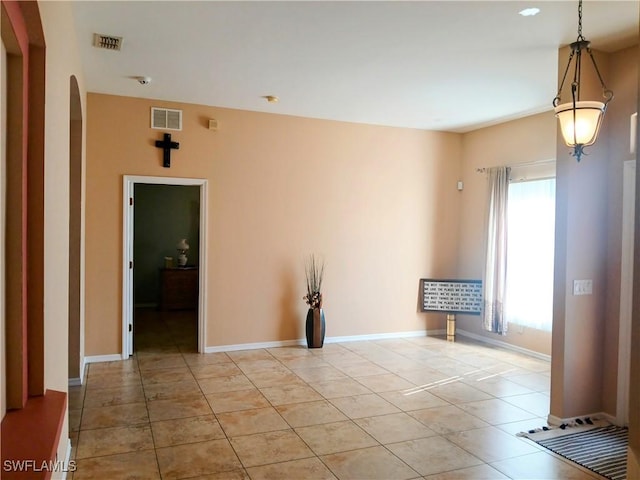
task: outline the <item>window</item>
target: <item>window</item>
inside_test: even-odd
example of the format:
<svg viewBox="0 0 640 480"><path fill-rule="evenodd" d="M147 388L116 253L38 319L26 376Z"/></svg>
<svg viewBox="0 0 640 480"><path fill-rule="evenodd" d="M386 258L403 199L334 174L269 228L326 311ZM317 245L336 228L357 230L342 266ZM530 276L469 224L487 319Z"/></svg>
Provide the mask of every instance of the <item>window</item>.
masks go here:
<svg viewBox="0 0 640 480"><path fill-rule="evenodd" d="M551 331L553 310L554 239L555 221L555 178L542 179L510 183L508 191L507 259L505 312L507 322L536 329Z"/></svg>

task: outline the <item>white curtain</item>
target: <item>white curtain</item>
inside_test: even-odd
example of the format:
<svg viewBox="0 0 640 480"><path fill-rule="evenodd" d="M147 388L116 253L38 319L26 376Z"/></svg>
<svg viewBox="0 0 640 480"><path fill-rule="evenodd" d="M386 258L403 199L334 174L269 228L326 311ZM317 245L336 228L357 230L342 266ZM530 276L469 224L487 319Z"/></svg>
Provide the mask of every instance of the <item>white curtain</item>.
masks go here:
<svg viewBox="0 0 640 480"><path fill-rule="evenodd" d="M488 169L489 193L487 242L484 279L483 286L484 294L483 325L486 330L500 334L505 335L507 330L507 324L504 314L504 302L506 282L507 244L507 234L508 194L510 167L495 167Z"/></svg>
<svg viewBox="0 0 640 480"><path fill-rule="evenodd" d="M507 258L507 285L505 309L508 322L551 332L553 304L554 235L555 219L555 179L551 178L510 184L509 190L508 237L509 246Z"/></svg>

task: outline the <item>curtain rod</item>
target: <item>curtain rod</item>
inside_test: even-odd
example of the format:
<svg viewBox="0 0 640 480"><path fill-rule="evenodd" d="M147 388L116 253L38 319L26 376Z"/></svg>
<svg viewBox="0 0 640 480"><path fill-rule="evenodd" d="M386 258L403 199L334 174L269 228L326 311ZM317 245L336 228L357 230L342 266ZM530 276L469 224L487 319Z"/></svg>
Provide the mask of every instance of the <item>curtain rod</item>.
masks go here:
<svg viewBox="0 0 640 480"><path fill-rule="evenodd" d="M547 160L535 161L519 163L515 164L507 165L502 165L508 167L518 167L537 166L541 166L557 162L555 159L549 159ZM486 172L490 168L495 168L493 167L479 167L475 169L477 173L482 173ZM499 166L494 166L497 167Z"/></svg>

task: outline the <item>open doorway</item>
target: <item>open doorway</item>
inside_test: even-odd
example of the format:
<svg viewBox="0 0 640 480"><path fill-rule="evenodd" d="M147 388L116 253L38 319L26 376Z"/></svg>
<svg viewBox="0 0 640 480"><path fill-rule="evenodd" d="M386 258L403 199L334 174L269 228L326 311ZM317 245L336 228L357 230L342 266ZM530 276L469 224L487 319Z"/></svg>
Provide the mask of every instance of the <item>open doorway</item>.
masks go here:
<svg viewBox="0 0 640 480"><path fill-rule="evenodd" d="M123 359L127 358L135 352L137 342L141 348L178 348L182 351L204 352L205 326L205 311L206 224L206 180L162 177L142 177L124 176L123 279ZM184 241L189 247L185 254Z"/></svg>
<svg viewBox="0 0 640 480"><path fill-rule="evenodd" d="M134 277L134 317L133 346L134 352L143 350L158 352L172 351L197 352L197 325L198 295L200 190L198 185L177 185L136 183L134 187Z"/></svg>

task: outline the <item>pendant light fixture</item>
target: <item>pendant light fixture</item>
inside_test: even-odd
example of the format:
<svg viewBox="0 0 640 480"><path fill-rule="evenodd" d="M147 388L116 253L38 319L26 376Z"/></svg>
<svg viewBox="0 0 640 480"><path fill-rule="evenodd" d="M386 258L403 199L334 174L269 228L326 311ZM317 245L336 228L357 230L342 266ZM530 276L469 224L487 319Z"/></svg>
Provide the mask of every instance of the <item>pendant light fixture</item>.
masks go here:
<svg viewBox="0 0 640 480"><path fill-rule="evenodd" d="M584 147L591 145L595 142L608 104L613 98L613 92L606 87L591 51L590 44L582 34L582 0L579 0L578 11L578 33L577 40L570 44L571 52L561 83L556 96L553 101L556 115L560 123L561 131L566 144L573 149L572 155L579 161L584 153ZM602 88L604 102L594 101L580 101L581 62L583 50L588 53ZM561 100L560 96L571 65L575 58L574 75L571 85L571 102L560 104Z"/></svg>

